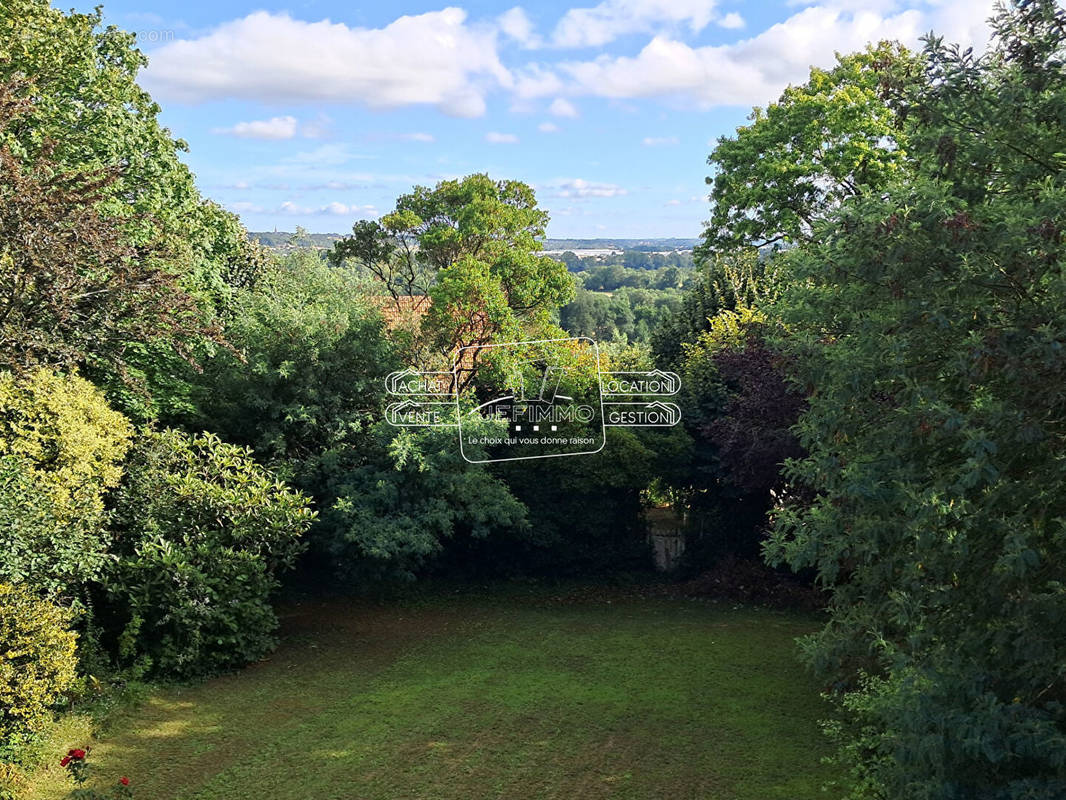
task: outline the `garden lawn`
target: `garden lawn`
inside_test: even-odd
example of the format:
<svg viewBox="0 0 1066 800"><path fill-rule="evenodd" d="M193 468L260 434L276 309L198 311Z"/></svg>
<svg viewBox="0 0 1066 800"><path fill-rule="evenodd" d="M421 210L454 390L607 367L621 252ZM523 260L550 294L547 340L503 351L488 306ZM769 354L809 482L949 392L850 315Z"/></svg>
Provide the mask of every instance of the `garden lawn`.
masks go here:
<svg viewBox="0 0 1066 800"><path fill-rule="evenodd" d="M819 625L815 617L682 599L588 592L569 595L536 589L517 593L447 596L397 605L307 602L285 610L283 644L269 660L198 686L162 689L114 721L89 754L101 787L128 775L138 800L404 800L479 800L483 798L620 798L798 800L817 797L829 774L820 761L826 750L817 722L827 711L814 684L798 664L793 639ZM34 800L59 798L68 787L58 767L49 767L32 792Z"/></svg>

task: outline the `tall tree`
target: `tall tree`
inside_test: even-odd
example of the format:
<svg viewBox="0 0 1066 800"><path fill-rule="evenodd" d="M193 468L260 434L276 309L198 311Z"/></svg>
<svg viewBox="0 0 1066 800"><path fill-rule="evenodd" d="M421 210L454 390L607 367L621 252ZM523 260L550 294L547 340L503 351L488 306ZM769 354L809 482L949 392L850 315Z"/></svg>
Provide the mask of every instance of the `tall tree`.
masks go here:
<svg viewBox="0 0 1066 800"><path fill-rule="evenodd" d="M238 219L198 193L192 175L178 156L188 147L158 122L159 107L136 81L147 58L137 49L134 35L111 26L102 27L100 9L89 14L65 13L52 8L48 0L6 0L0 7L0 82L22 81L24 96L35 100L17 125L6 126L0 137L14 159L27 166L37 163L45 151L60 171L93 175L102 170L113 172L114 179L99 186L99 216L117 222L124 245L132 249L152 247L183 290L194 297L208 321L224 314L235 287L252 281L266 259L258 247L249 243ZM86 371L95 381L106 386L111 401L133 416L143 418L188 406L185 358L166 342L132 343L124 350L125 369L122 376L107 368Z"/></svg>
<svg viewBox="0 0 1066 800"><path fill-rule="evenodd" d="M415 297L414 305L424 311L421 341L437 365L448 364L458 348L474 348L459 388L470 385L476 373L480 348L489 342L560 335L551 315L574 295L573 281L564 264L539 253L549 214L538 207L532 188L517 180L494 180L484 174L475 174L460 180L443 181L433 188L419 186L397 200L395 210L377 222L356 222L352 235L336 243L330 255L334 263L353 261L377 278L383 290L395 300L402 296Z"/></svg>
<svg viewBox="0 0 1066 800"><path fill-rule="evenodd" d="M311 561L347 583L411 574L441 551L445 539L466 534L476 539L503 529L524 527L525 510L484 466L465 462L456 444L454 429L420 430L394 428L381 419L387 402L383 377L402 366L376 307L368 301L366 283L351 268L326 266L316 252L304 249L288 255L262 274L255 286L238 291L235 303L237 314L226 331L240 355L223 351L205 363L195 422L236 443L252 446L260 460L312 497L322 513L310 532Z"/></svg>
<svg viewBox="0 0 1066 800"><path fill-rule="evenodd" d="M1066 443L1066 235L1066 162L1062 135L1066 102L1066 14L1054 2L1035 0L1002 8L995 21L995 45L982 57L930 38L925 53L929 81L905 96L909 119L907 179L890 183L881 195L852 197L822 226L813 242L785 256L792 277L777 308L788 329L798 385L813 388L798 432L810 455L794 464L792 473L818 492L810 504L782 508L768 556L796 567L813 567L833 593L831 623L806 644L812 662L827 671L851 722L838 730L860 797L924 799L1063 798L1066 783Z"/></svg>
<svg viewBox="0 0 1066 800"><path fill-rule="evenodd" d="M158 239L135 245L124 233L124 221L103 215L99 208L119 177L115 169L101 169L91 172L65 170L53 160L50 147L44 146L27 165L17 158L3 135L33 113L34 102L19 97L19 83L0 83L0 368L24 373L40 365L68 369L79 366L122 372L127 368L127 352L133 346L162 341L179 348L188 348L207 337L215 337L196 302L179 285L179 278L169 271L168 250Z"/></svg>
<svg viewBox="0 0 1066 800"><path fill-rule="evenodd" d="M739 248L709 255L699 266L699 278L687 291L677 312L662 321L652 336L652 346L659 365L678 369L685 357L685 346L695 344L700 336L711 329L711 321L719 312L736 310L738 306L752 307L764 304L774 296L777 283L772 260L762 259L754 248Z"/></svg>

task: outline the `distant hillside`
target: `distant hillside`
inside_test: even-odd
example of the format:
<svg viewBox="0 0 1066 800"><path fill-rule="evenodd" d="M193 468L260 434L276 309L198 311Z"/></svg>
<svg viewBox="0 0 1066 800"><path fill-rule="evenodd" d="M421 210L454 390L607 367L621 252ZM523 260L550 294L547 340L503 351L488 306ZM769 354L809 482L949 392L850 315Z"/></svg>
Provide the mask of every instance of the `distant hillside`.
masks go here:
<svg viewBox="0 0 1066 800"><path fill-rule="evenodd" d="M691 250L700 241L696 239L668 238L642 239L616 239L606 238L584 239L549 239L544 240L543 249L548 251L611 250L623 250L649 252L661 252L675 250Z"/></svg>
<svg viewBox="0 0 1066 800"><path fill-rule="evenodd" d="M265 247L277 249L286 249L293 246L290 242L290 238L295 234L288 232L276 231L272 232L248 232L248 239L257 240ZM344 234L334 233L308 233L295 246L305 246L310 245L316 247L328 248L332 246L333 242L342 238Z"/></svg>
<svg viewBox="0 0 1066 800"><path fill-rule="evenodd" d="M543 241L543 250L556 252L597 250L659 252L678 250L690 250L698 243L697 239L666 238L656 239L618 239L604 238L582 239L549 239ZM248 237L270 248L285 249L291 246L290 240L292 232L249 232ZM333 242L343 237L341 233L316 233L307 235L298 245L330 248Z"/></svg>

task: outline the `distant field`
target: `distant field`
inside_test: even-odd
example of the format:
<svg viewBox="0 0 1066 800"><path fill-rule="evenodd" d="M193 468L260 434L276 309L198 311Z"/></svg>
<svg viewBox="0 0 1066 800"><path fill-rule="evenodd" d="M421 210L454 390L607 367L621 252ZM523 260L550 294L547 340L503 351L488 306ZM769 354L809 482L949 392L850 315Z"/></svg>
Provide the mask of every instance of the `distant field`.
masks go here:
<svg viewBox="0 0 1066 800"><path fill-rule="evenodd" d="M819 762L824 747L816 720L825 713L817 689L797 666L792 639L817 625L811 617L676 599L608 597L589 592L570 597L537 591L525 596L463 596L403 605L307 604L288 610L283 645L269 661L198 686L163 690L117 721L91 752L104 784L128 774L141 800L260 800L475 800L481 798L662 798L666 800L803 800L817 797L828 772ZM64 796L58 768L52 768L33 794L38 799Z"/></svg>
<svg viewBox="0 0 1066 800"><path fill-rule="evenodd" d="M561 253L568 250L590 254L594 252L602 254L627 250L636 250L646 252L671 252L675 250L691 250L700 240L695 239L664 238L658 239L543 239L542 247L546 252ZM248 239L258 240L266 247L286 247L293 232L264 231L262 232L248 232ZM346 235L345 233L314 233L307 236L303 243L321 247L331 247L332 243Z"/></svg>

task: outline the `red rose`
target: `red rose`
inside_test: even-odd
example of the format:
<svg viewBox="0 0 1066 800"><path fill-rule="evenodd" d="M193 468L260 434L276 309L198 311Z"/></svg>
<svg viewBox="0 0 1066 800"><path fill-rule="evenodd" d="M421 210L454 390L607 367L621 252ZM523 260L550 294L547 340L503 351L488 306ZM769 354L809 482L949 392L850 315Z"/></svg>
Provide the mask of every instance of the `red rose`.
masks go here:
<svg viewBox="0 0 1066 800"><path fill-rule="evenodd" d="M130 782L128 778L124 776L120 778L120 783L124 786L128 786Z"/></svg>
<svg viewBox="0 0 1066 800"><path fill-rule="evenodd" d="M66 767L69 763L71 759L70 755L63 757L60 762L61 767Z"/></svg>
<svg viewBox="0 0 1066 800"><path fill-rule="evenodd" d="M85 750L76 748L71 751L70 755L75 759L80 760L84 758L86 754Z"/></svg>

